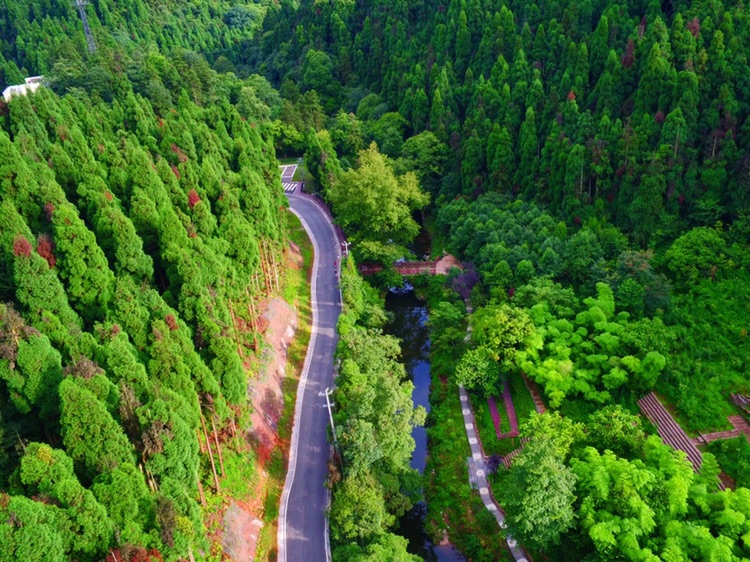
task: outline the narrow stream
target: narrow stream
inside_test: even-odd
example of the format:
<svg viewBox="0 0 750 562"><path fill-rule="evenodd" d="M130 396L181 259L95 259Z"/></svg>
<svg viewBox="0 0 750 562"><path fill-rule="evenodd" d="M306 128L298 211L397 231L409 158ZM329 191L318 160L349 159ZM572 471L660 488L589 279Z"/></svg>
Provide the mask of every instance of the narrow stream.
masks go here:
<svg viewBox="0 0 750 562"><path fill-rule="evenodd" d="M427 326L428 315L426 306L416 298L413 289L407 284L404 290L391 290L386 299L386 310L393 313L394 319L386 328L386 332L402 340L402 356L405 366L413 381L415 387L412 396L415 405L421 405L429 412L429 391L431 382L429 357L430 341ZM415 507L401 518L398 533L409 540L408 551L430 562L457 562L465 559L451 546L432 545L424 529L424 520L427 508L424 502L419 502ZM418 427L413 430L412 435L417 445L411 459L411 467L423 474L427 457L427 439L425 427Z"/></svg>

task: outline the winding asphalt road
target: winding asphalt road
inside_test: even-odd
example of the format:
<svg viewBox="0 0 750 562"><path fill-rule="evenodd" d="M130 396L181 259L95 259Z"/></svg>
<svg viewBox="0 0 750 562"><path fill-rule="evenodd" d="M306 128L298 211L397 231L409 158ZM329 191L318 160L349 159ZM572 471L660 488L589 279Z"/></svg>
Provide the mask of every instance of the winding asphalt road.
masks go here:
<svg viewBox="0 0 750 562"><path fill-rule="evenodd" d="M313 329L298 389L287 476L281 499L278 532L278 562L331 561L326 512L329 500L329 491L326 486L329 445L327 438L328 413L326 407L325 389L333 385L333 357L337 340L336 326L341 307L335 264L341 259L339 242L327 215L311 198L287 193L291 209L300 219L314 246L314 257L311 289L313 313Z"/></svg>

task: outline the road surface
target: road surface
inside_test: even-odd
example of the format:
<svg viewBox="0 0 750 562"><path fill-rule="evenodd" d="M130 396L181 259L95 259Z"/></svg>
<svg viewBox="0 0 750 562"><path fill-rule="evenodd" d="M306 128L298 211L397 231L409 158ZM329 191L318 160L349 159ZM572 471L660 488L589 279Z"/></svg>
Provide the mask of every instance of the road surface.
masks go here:
<svg viewBox="0 0 750 562"><path fill-rule="evenodd" d="M294 175L298 165L292 164L290 165L285 165L280 167L281 173L281 179L283 188L286 193L291 194L295 193L301 182L297 182L293 180Z"/></svg>
<svg viewBox="0 0 750 562"><path fill-rule="evenodd" d="M313 329L298 389L288 471L281 501L278 532L278 562L331 561L326 513L329 497L326 485L329 448L327 437L328 416L324 391L333 384L333 356L336 344L336 325L341 306L335 264L340 264L340 249L338 240L327 216L313 200L303 196L288 194L291 209L301 220L314 245L314 259L311 290L313 311Z"/></svg>

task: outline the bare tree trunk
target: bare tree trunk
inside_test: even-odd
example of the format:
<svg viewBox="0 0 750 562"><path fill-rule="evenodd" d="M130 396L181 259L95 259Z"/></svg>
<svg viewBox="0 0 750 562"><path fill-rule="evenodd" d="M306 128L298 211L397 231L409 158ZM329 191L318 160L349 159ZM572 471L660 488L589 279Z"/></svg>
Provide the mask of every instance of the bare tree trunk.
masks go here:
<svg viewBox="0 0 750 562"><path fill-rule="evenodd" d="M256 325L256 316L254 306L254 297L251 296L249 291L246 287L245 292L248 301L248 311L250 315L250 322L252 330L255 331L257 330Z"/></svg>
<svg viewBox="0 0 750 562"><path fill-rule="evenodd" d="M213 413L211 417L211 422L214 439L217 447L217 452L219 459L221 472L222 476L227 476L224 468L223 459L216 429L214 421Z"/></svg>
<svg viewBox="0 0 750 562"><path fill-rule="evenodd" d="M237 325L236 317L234 313L232 304L231 299L228 299L228 306L234 330L234 338L237 346L238 354L240 357L240 359L244 359L244 355L242 351L242 347L239 338L239 331Z"/></svg>
<svg viewBox="0 0 750 562"><path fill-rule="evenodd" d="M207 446L210 461L216 489L217 493L220 491L220 486L218 477L213 456L213 454L207 432L205 421L201 410L200 417L202 426Z"/></svg>
<svg viewBox="0 0 750 562"><path fill-rule="evenodd" d="M578 198L580 201L580 199L582 195L583 188L584 174L584 164L582 163L581 165L579 182L578 191Z"/></svg>
<svg viewBox="0 0 750 562"><path fill-rule="evenodd" d="M196 429L199 445L199 449L201 454L205 454L206 452L201 435L201 431Z"/></svg>
<svg viewBox="0 0 750 562"><path fill-rule="evenodd" d="M271 262L269 257L268 243L264 238L263 243L264 252L263 252L265 260L266 280L267 294L269 295L274 292L273 277L271 269L272 269Z"/></svg>
<svg viewBox="0 0 750 562"><path fill-rule="evenodd" d="M265 285L266 293L267 297L271 291L269 283L269 275L266 262L265 249L265 240L261 239L261 243L259 247L260 262L260 266L262 271Z"/></svg>
<svg viewBox="0 0 750 562"><path fill-rule="evenodd" d="M153 493L158 493L158 486L149 469L144 464L142 471L145 475L148 483Z"/></svg>
<svg viewBox="0 0 750 562"><path fill-rule="evenodd" d="M276 287L276 292L280 292L279 269L279 267L278 263L276 259L276 253L272 251L272 255L274 275Z"/></svg>
<svg viewBox="0 0 750 562"><path fill-rule="evenodd" d="M234 417L230 417L230 427L232 434L232 442L234 447L238 450L240 448L237 442L237 427L235 422Z"/></svg>
<svg viewBox="0 0 750 562"><path fill-rule="evenodd" d="M258 331L258 319L256 310L254 306L254 297L251 297L248 293L250 316L251 314L251 325L253 333L252 335L253 341L253 351L257 351L257 342L256 335Z"/></svg>
<svg viewBox="0 0 750 562"><path fill-rule="evenodd" d="M200 478L199 474L196 472L197 483L202 507L206 507L206 502L203 487Z"/></svg>

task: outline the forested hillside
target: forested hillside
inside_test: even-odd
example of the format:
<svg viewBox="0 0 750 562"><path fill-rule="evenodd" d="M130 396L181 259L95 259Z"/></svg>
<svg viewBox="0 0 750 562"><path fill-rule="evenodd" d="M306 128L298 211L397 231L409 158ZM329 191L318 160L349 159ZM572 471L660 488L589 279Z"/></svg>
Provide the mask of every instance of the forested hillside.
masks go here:
<svg viewBox="0 0 750 562"><path fill-rule="evenodd" d="M404 137L430 130L453 156L433 194L449 200L455 196L494 192L524 195L575 221L605 214L643 246L673 236L686 227L743 217L747 208L748 88L748 16L741 2L626 2L591 1L487 2L472 0L444 2L427 0L419 2L381 1L362 3L348 2L284 3L269 12L259 50L249 51L270 79L292 79L304 90L315 89L325 109L356 111L356 121L345 127L340 115L330 129L339 151L350 154L356 130L378 141L381 150L392 156L400 155Z"/></svg>
<svg viewBox="0 0 750 562"><path fill-rule="evenodd" d="M35 74L51 76L62 86L81 86L93 83L100 93L109 96L122 93L129 79L137 91L167 98L159 83L170 78L151 68L161 57L175 51L191 51L195 63L199 53L214 60L251 37L262 22L265 8L262 2L214 0L188 3L176 0L130 1L95 0L85 9L96 43L105 56L92 58L87 56L84 32L75 4L66 0L23 0L2 3L0 9L0 86L22 83L24 75ZM131 64L123 64L124 53L134 56ZM193 85L186 81L173 86L190 89ZM218 70L228 70L219 61ZM106 56L115 52L117 56Z"/></svg>
<svg viewBox="0 0 750 562"><path fill-rule="evenodd" d="M241 79L214 71L195 48L212 55L250 36L264 9L256 4L158 2L99 2L87 7L99 50L87 54L79 17L71 2L4 2L0 9L2 86L21 82L27 74L45 74L51 87L0 104L0 514L0 560L177 560L210 555L202 501L213 463L205 454L209 432L230 435L248 428L248 367L257 364L256 301L280 288L281 253L286 245L284 201L268 120L249 111L262 106Z"/></svg>
<svg viewBox="0 0 750 562"><path fill-rule="evenodd" d="M535 553L558 560L740 560L748 557L750 448L744 439L711 443L698 474L637 416L637 399L655 389L691 436L728 429L727 416L741 414L729 395L749 395L750 201L750 21L742 1L666 2L433 0L93 1L86 8L98 49L89 54L77 11L70 1L22 1L0 4L0 87L43 73L48 87L0 106L0 398L2 424L0 549L12 560L98 560L111 551L170 559L207 556L206 528L197 502L207 463L198 456L202 421L232 428L245 417L246 367L255 347L253 304L258 295L275 291L285 234L276 155L305 157L305 187L322 195L349 236L356 259L387 263L408 254L423 222L436 244L470 263L463 275L432 291L433 363L441 403L427 421L434 456L424 484L433 539L472 525L456 475L444 470L446 450L458 451L447 385L464 384L478 403L525 373L538 384L552 413L538 418L522 412L525 448L512 468L491 476L512 531ZM378 333L383 321L377 298L347 269L337 412L344 461L354 469L333 475L332 533L335 559L379 560L406 547L391 531L421 487L406 465L412 444L404 435L422 416L410 407L396 343ZM496 542L474 533L455 539L472 559L497 559ZM453 287L475 312L468 318L446 287ZM466 320L473 336L464 342Z"/></svg>

